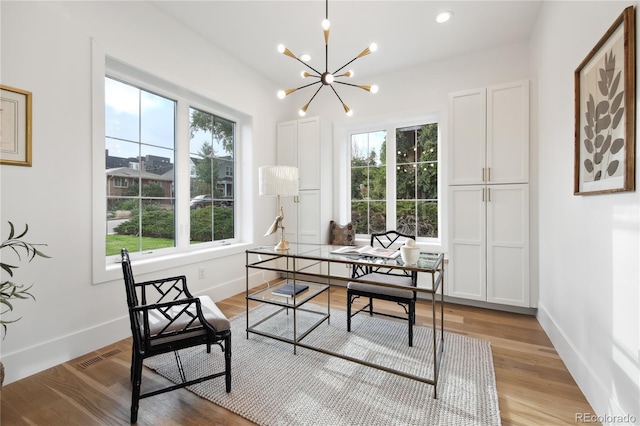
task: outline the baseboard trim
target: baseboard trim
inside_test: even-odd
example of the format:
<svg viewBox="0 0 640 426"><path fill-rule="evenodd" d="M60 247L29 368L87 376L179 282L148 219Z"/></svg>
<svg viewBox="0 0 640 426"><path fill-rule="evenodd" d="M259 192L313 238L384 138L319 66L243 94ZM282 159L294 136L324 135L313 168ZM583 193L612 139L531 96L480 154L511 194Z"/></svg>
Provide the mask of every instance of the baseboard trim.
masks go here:
<svg viewBox="0 0 640 426"><path fill-rule="evenodd" d="M538 307L537 319L551 341L557 352L598 417L598 423L613 423L605 420L618 416L622 417L627 416L636 416L633 424L639 420L637 411L634 413L624 409L620 406L616 397L598 377L579 350L574 345L545 307L544 303L540 301ZM616 393L627 393L621 389L617 389ZM627 389L632 393L638 394L632 389Z"/></svg>
<svg viewBox="0 0 640 426"><path fill-rule="evenodd" d="M11 383L87 354L131 336L130 325L128 315L126 315L61 337L9 353L2 353L2 362L5 368L5 377L4 384L7 385ZM245 279L239 278L195 293L196 297L203 294L210 295L214 301L225 299L245 290ZM125 304L123 295L123 304Z"/></svg>

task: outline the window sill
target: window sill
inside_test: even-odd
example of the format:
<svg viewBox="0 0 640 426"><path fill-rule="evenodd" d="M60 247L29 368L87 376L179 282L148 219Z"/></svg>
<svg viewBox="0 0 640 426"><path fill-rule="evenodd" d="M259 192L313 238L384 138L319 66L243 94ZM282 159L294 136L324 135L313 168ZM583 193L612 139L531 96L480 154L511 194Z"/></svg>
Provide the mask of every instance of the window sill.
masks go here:
<svg viewBox="0 0 640 426"><path fill-rule="evenodd" d="M215 260L226 257L233 256L243 253L248 249L252 247L252 243L239 243L231 245L212 247L204 249L192 250L151 257L140 257L132 259L132 265L135 269L136 275L141 275L179 267L187 265ZM120 262L118 261L102 267L101 270L94 270L93 284L99 284L118 280L122 278L122 271Z"/></svg>

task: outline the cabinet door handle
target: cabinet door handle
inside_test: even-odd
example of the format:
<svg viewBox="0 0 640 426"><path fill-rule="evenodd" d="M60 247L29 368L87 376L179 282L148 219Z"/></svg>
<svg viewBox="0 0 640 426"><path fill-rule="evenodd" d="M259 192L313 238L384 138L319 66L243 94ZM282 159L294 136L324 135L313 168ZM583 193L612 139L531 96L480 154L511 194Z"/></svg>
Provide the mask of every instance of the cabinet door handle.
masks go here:
<svg viewBox="0 0 640 426"><path fill-rule="evenodd" d="M487 181L491 181L491 169L490 166L487 170Z"/></svg>
<svg viewBox="0 0 640 426"><path fill-rule="evenodd" d="M485 169L483 166L482 171L482 182L486 181L485 180Z"/></svg>
<svg viewBox="0 0 640 426"><path fill-rule="evenodd" d="M487 200L489 202L491 202L491 194L490 190L491 192L490 188L487 188L487 195L488 193Z"/></svg>
<svg viewBox="0 0 640 426"><path fill-rule="evenodd" d="M485 202L485 188L482 188L482 202Z"/></svg>

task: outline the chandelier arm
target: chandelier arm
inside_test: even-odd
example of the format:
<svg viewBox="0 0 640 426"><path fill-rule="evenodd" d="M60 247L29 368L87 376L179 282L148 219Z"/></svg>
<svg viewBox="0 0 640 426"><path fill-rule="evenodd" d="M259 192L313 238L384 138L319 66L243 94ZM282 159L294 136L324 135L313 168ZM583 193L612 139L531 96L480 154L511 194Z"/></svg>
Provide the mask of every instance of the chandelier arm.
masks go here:
<svg viewBox="0 0 640 426"><path fill-rule="evenodd" d="M350 83L334 80L334 83L337 83L354 87L371 92L370 88L373 86L366 86L358 85Z"/></svg>
<svg viewBox="0 0 640 426"><path fill-rule="evenodd" d="M345 68L359 58L361 56L357 56L332 73L334 75Z"/></svg>
<svg viewBox="0 0 640 426"><path fill-rule="evenodd" d="M325 85L321 85L316 91L312 97L310 99L308 103L309 104L311 103L318 93L324 86Z"/></svg>
<svg viewBox="0 0 640 426"><path fill-rule="evenodd" d="M322 73L317 70L297 57L293 58L302 64L316 73L316 74L321 75Z"/></svg>
<svg viewBox="0 0 640 426"><path fill-rule="evenodd" d="M319 80L312 83L311 83L298 87L295 89L293 90L295 91L308 87L315 85L322 82ZM318 76L314 76L312 77L316 77Z"/></svg>
<svg viewBox="0 0 640 426"><path fill-rule="evenodd" d="M340 81L336 80L334 80L334 83L336 83L351 86L358 88L363 88L358 85L350 83Z"/></svg>
<svg viewBox="0 0 640 426"><path fill-rule="evenodd" d="M344 104L343 100L341 98L338 94L334 87L331 85L328 86L331 87L332 90L335 94L339 100L340 102Z"/></svg>

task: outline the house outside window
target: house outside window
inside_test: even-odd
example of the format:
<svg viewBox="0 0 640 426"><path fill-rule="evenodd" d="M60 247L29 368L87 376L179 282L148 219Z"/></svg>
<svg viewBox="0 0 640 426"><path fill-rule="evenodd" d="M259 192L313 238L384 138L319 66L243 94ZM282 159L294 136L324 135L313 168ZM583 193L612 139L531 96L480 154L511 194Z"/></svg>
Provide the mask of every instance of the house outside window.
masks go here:
<svg viewBox="0 0 640 426"><path fill-rule="evenodd" d="M168 250L186 250L196 245L230 244L236 238L235 168L236 122L210 111L201 97L194 96L194 102L183 96L172 96L170 90L165 93L156 87L152 90L135 78L132 83L122 76L114 77L107 74L105 78L105 139L106 213L105 256L117 256L124 246L133 254L151 255ZM178 175L176 164L186 164ZM182 235L177 234L178 228L187 231ZM187 186L179 183L189 180ZM201 105L196 109L193 104ZM182 193L176 193L182 187Z"/></svg>
<svg viewBox="0 0 640 426"><path fill-rule="evenodd" d="M132 253L175 246L175 199L173 191L176 137L176 101L113 78L106 76L105 81L105 143L106 155L105 170L107 178L107 220L106 255L115 255L124 246Z"/></svg>
<svg viewBox="0 0 640 426"><path fill-rule="evenodd" d="M376 130L350 133L350 192L351 220L356 224L356 234L364 236L393 229L411 235L416 235L419 240L424 241L440 239L440 233L438 122L424 122L416 125L404 126L385 126L384 130Z"/></svg>
<svg viewBox="0 0 640 426"><path fill-rule="evenodd" d="M189 112L191 133L190 142L190 160L194 166L190 184L191 204L191 218L190 231L192 244L204 242L227 240L234 237L234 181L233 177L235 142L235 123L200 109L190 108Z"/></svg>

